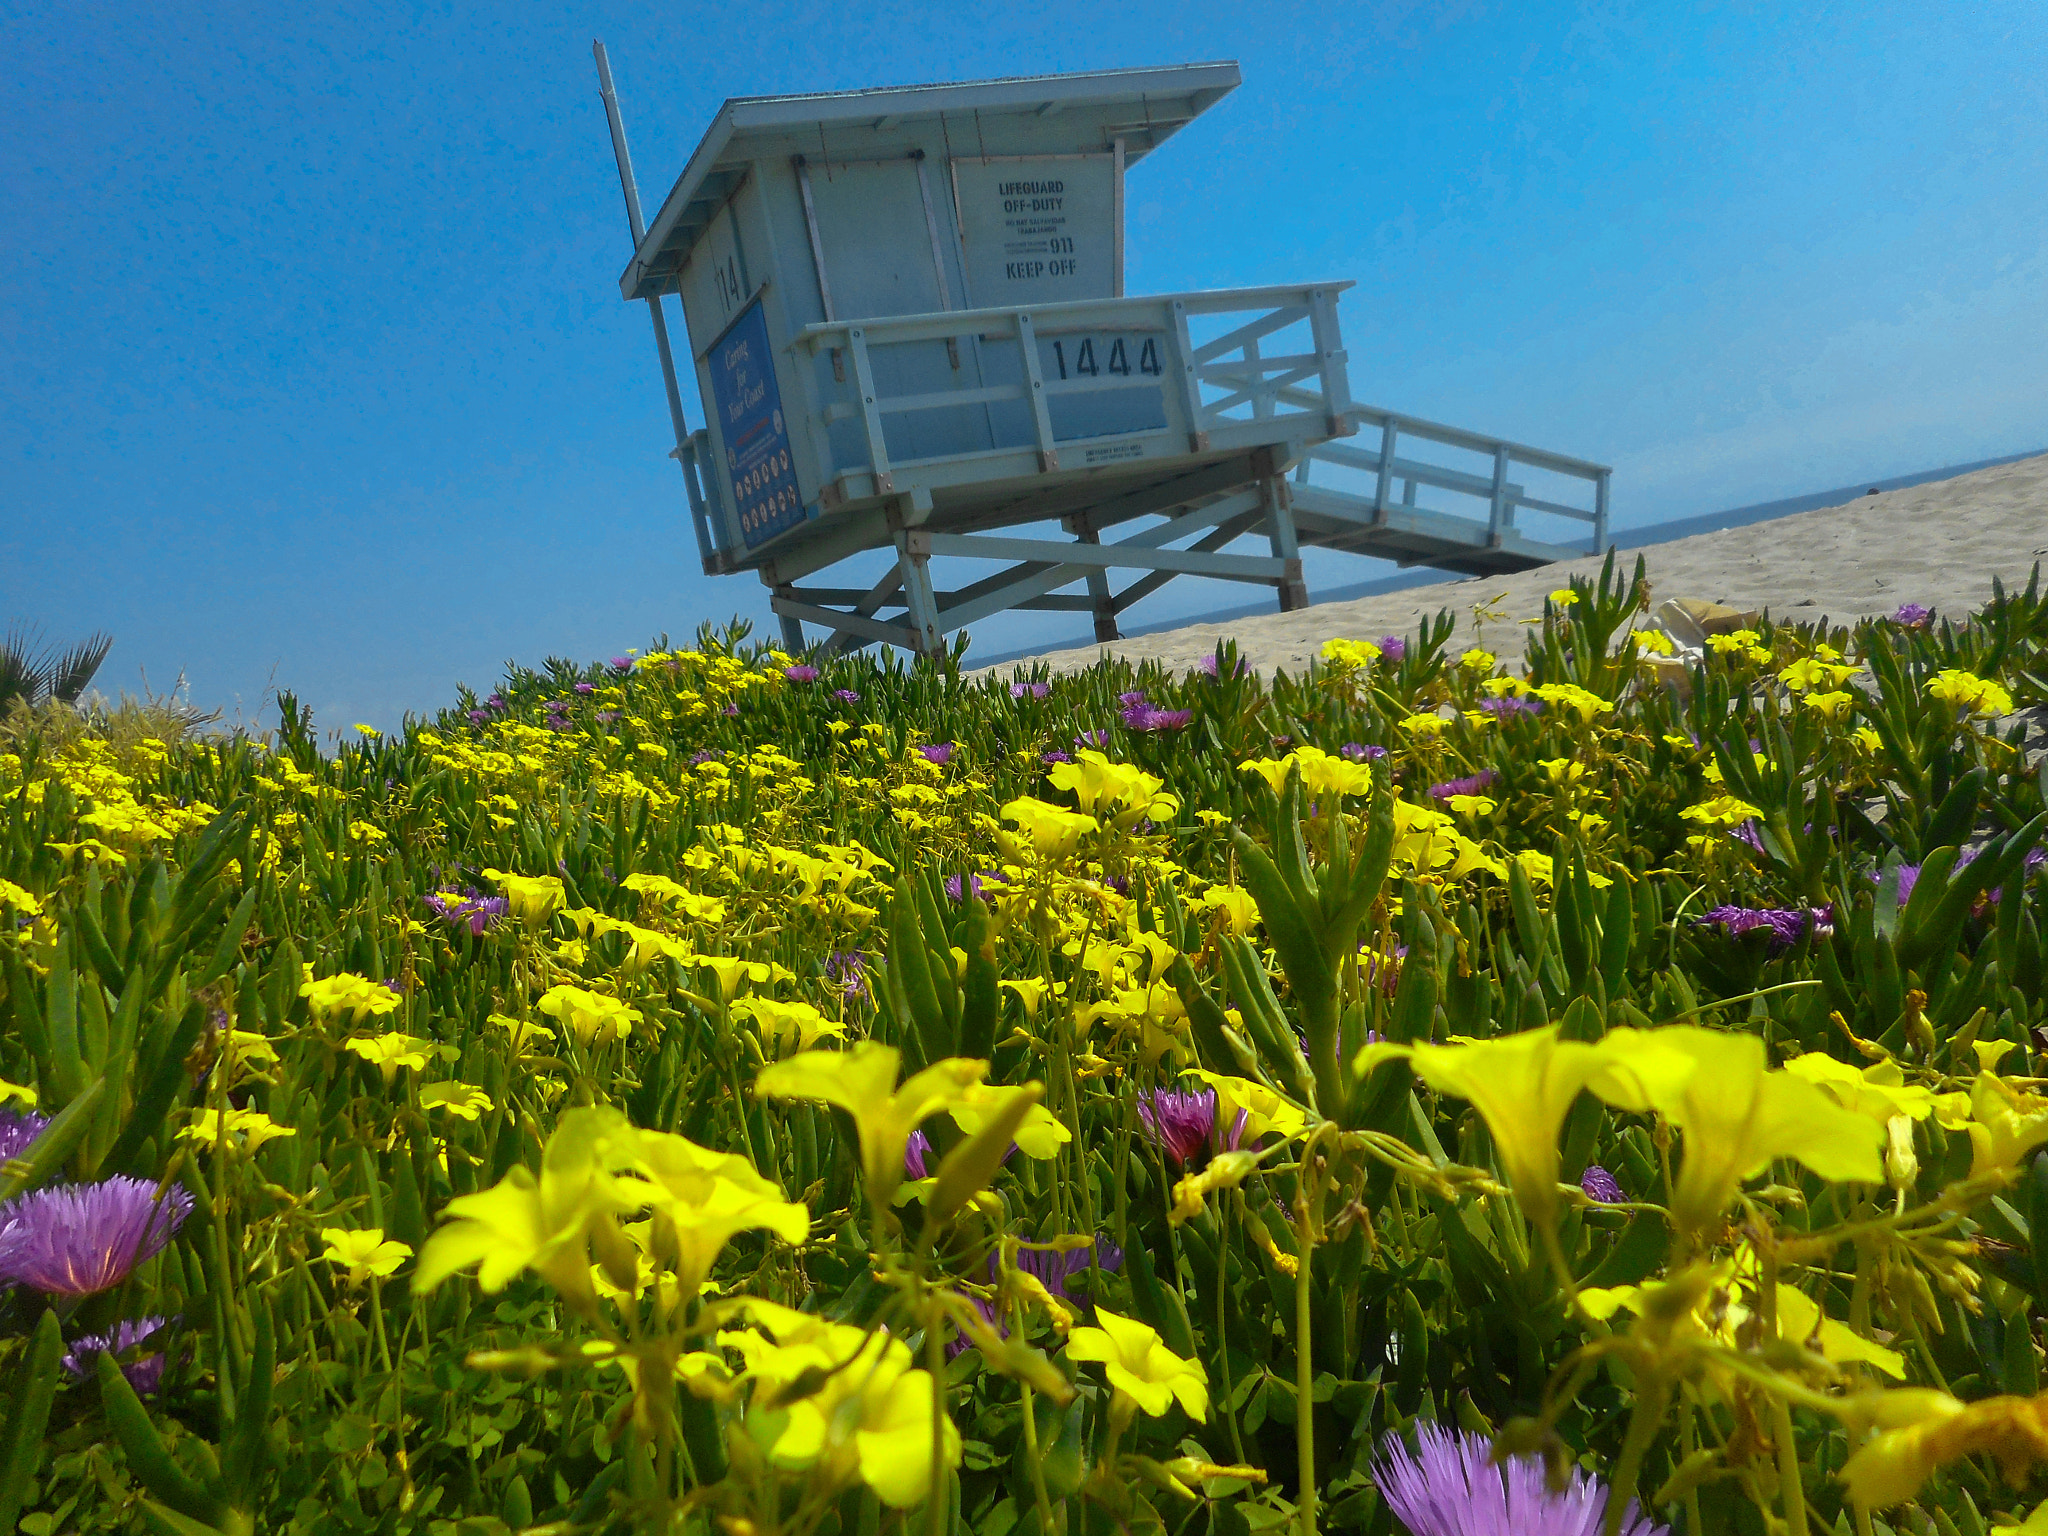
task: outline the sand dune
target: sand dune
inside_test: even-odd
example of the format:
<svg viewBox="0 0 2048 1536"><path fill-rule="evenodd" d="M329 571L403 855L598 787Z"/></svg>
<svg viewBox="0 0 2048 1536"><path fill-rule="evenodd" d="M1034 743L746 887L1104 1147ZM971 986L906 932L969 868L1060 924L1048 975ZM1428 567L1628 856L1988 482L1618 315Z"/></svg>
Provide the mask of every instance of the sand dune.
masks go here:
<svg viewBox="0 0 2048 1536"><path fill-rule="evenodd" d="M1889 612L1910 601L1958 618L1990 599L1994 574L2009 586L2024 585L2034 561L2048 562L2048 454L1906 489L1866 496L1840 506L1642 548L1656 597L1694 598L1801 620L1826 616L1840 623ZM1220 631L1234 640L1258 670L1301 670L1326 640L1412 633L1424 617L1449 608L1460 620L1454 650L1474 641L1474 607L1483 604L1504 615L1479 624L1478 642L1519 655L1519 620L1540 615L1544 595L1576 575L1596 575L1601 561L1591 556L1511 576L1462 579L1349 601L1151 634L1110 645L1054 651L1003 663L998 672L1045 662L1055 670L1079 670L1107 654L1184 671L1212 650ZM1631 568L1637 551L1624 545L1620 553Z"/></svg>

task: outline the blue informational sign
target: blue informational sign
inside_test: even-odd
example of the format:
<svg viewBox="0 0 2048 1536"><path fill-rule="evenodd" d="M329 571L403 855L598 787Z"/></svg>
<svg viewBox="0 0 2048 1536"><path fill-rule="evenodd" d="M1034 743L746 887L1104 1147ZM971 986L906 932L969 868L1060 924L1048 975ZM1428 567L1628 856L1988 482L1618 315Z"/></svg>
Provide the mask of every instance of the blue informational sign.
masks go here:
<svg viewBox="0 0 2048 1536"><path fill-rule="evenodd" d="M744 543L749 550L804 521L806 515L793 467L788 433L772 363L768 333L759 299L754 300L712 348L708 358L712 392L725 448L727 471Z"/></svg>

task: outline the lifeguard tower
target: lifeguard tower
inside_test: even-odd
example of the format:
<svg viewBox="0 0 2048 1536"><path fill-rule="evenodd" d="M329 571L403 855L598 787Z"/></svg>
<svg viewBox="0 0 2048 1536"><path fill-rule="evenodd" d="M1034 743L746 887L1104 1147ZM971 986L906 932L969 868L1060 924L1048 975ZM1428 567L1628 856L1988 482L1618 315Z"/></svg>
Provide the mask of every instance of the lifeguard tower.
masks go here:
<svg viewBox="0 0 2048 1536"><path fill-rule="evenodd" d="M1305 543L1469 572L1512 571L1584 551L1533 539L1515 526L1518 509L1584 520L1605 544L1606 468L1355 404L1337 318L1342 282L1149 296L1124 293L1125 174L1240 83L1234 62L726 101L652 221L644 224L603 45L597 60L635 246L620 292L651 307L697 544L707 574L754 570L768 587L789 650L803 649L809 623L833 649L882 642L930 655L955 631L1010 608L1090 612L1098 640L1117 638L1117 615L1183 572L1271 586L1283 611L1308 602L1299 549ZM687 429L662 304L678 294L706 425ZM829 586L831 568L877 551L894 552L878 581ZM933 584L932 562L995 562L994 572L950 588ZM1418 504L1418 489L1485 503L1482 517ZM1265 540L1263 554L1230 549L1247 536ZM1111 571L1139 573L1113 590Z"/></svg>

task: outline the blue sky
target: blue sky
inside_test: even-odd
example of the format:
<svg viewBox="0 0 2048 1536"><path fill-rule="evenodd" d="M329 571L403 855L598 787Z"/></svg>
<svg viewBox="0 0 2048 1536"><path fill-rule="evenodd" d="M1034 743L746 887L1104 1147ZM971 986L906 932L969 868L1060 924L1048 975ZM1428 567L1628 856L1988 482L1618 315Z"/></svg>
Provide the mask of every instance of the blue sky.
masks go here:
<svg viewBox="0 0 2048 1536"><path fill-rule="evenodd" d="M1343 315L1358 399L1611 462L1618 527L2048 445L2048 9L2038 5L1229 4L707 4L5 6L0 168L0 619L40 623L55 640L106 627L118 638L101 686L165 688L182 670L196 702L259 718L269 687L293 687L329 729L449 703L457 680L489 685L507 658L599 657L736 612L766 620L757 582L698 575L645 313L616 296L628 242L588 45L608 42L646 202L656 205L724 96L1226 58L1242 62L1244 86L1131 175L1128 284L1133 293L1350 277ZM1035 623L1072 633L1073 615L1020 616L977 633L981 655L1025 644ZM1218 594L1182 583L1155 600L1154 615L1214 607ZM1310 575L1365 580L1380 568L1352 561Z"/></svg>

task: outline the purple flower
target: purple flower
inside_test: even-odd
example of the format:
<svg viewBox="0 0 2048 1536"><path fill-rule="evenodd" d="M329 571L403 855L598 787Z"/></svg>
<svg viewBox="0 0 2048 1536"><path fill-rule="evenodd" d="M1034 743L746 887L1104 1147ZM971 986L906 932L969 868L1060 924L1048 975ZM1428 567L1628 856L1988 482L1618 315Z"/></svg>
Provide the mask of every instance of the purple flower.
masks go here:
<svg viewBox="0 0 2048 1536"><path fill-rule="evenodd" d="M1002 887L1006 883L996 874L984 875L972 872L967 878L966 891L977 898L983 898L986 887ZM949 899L956 902L963 899L963 884L962 877L955 875L946 877L944 887Z"/></svg>
<svg viewBox="0 0 2048 1536"><path fill-rule="evenodd" d="M1517 717L1534 716L1543 713L1543 701L1533 698L1505 695L1497 697L1491 697L1480 701L1478 709L1500 720Z"/></svg>
<svg viewBox="0 0 2048 1536"><path fill-rule="evenodd" d="M789 681L797 683L814 683L820 675L817 667L800 663L783 668L783 674Z"/></svg>
<svg viewBox="0 0 2048 1536"><path fill-rule="evenodd" d="M1353 762L1375 761L1387 756L1387 748L1376 744L1370 745L1355 743L1345 743L1340 749L1340 755Z"/></svg>
<svg viewBox="0 0 2048 1536"><path fill-rule="evenodd" d="M1104 750L1111 744L1111 734L1106 728L1083 732L1075 737L1074 744L1076 750L1087 749Z"/></svg>
<svg viewBox="0 0 2048 1536"><path fill-rule="evenodd" d="M1495 1464L1492 1444L1486 1437L1427 1422L1417 1426L1417 1452L1391 1438L1383 1444L1371 1473L1382 1498L1413 1536L1595 1536L1602 1526L1608 1495L1607 1486L1575 1467L1564 1490L1552 1493L1541 1458L1523 1455ZM1668 1536L1668 1527L1651 1524L1632 1500L1620 1525L1622 1536Z"/></svg>
<svg viewBox="0 0 2048 1536"><path fill-rule="evenodd" d="M155 1182L124 1175L91 1184L57 1186L27 1193L0 1207L0 1277L57 1296L83 1297L117 1286L135 1267L163 1249L193 1209L193 1199L181 1185L171 1184L159 1198Z"/></svg>
<svg viewBox="0 0 2048 1536"><path fill-rule="evenodd" d="M1905 627L1924 627L1932 617L1932 610L1928 607L1918 604L1908 603L1900 606L1892 617L1891 623Z"/></svg>
<svg viewBox="0 0 2048 1536"><path fill-rule="evenodd" d="M1603 1167L1597 1164L1589 1164L1582 1175L1580 1187L1589 1199L1601 1203L1624 1203L1627 1197L1615 1177Z"/></svg>
<svg viewBox="0 0 2048 1536"><path fill-rule="evenodd" d="M825 974L845 998L868 998L869 984L866 973L867 961L864 951L855 950L834 950L825 962Z"/></svg>
<svg viewBox="0 0 2048 1536"><path fill-rule="evenodd" d="M1041 761L1044 766L1049 767L1062 763L1069 763L1074 760L1071 754L1057 750L1052 750L1041 754Z"/></svg>
<svg viewBox="0 0 2048 1536"><path fill-rule="evenodd" d="M430 894L423 898L425 906L452 925L467 925L472 935L481 935L509 912L509 904L507 898L484 895L473 887L466 887L461 891L444 891Z"/></svg>
<svg viewBox="0 0 2048 1536"><path fill-rule="evenodd" d="M1156 1089L1140 1095L1137 1108L1146 1134L1182 1168L1213 1149L1217 1114L1217 1097L1213 1089L1194 1092L1172 1089ZM1235 1149L1247 1123L1247 1114L1240 1110L1228 1138L1228 1145Z"/></svg>
<svg viewBox="0 0 2048 1536"><path fill-rule="evenodd" d="M700 750L691 756L688 761L690 766L695 767L709 762L721 760L725 754L722 750L706 748Z"/></svg>
<svg viewBox="0 0 2048 1536"><path fill-rule="evenodd" d="M574 691L580 695L590 695L595 693L596 689L594 684L587 682L579 682L574 685Z"/></svg>
<svg viewBox="0 0 2048 1536"><path fill-rule="evenodd" d="M1459 795L1478 795L1493 784L1498 776L1494 770L1486 769L1475 774L1432 785L1428 792L1433 799L1443 800Z"/></svg>
<svg viewBox="0 0 2048 1536"><path fill-rule="evenodd" d="M1773 950L1789 948L1810 932L1818 935L1832 932L1832 908L1754 909L1724 904L1710 909L1695 920L1698 925L1718 927L1730 937L1764 929L1769 935L1769 947Z"/></svg>
<svg viewBox="0 0 2048 1536"><path fill-rule="evenodd" d="M0 1112L0 1163L12 1160L22 1155L29 1146L50 1122L48 1117L33 1113Z"/></svg>
<svg viewBox="0 0 2048 1536"><path fill-rule="evenodd" d="M1199 659L1196 668L1212 679L1222 679L1222 659L1221 653L1212 653ZM1249 670L1248 664L1243 658L1238 657L1229 676L1236 677L1244 676Z"/></svg>
<svg viewBox="0 0 2048 1536"><path fill-rule="evenodd" d="M481 708L467 711L467 718L473 723L479 725L487 723L490 717L488 712Z"/></svg>
<svg viewBox="0 0 2048 1536"><path fill-rule="evenodd" d="M1148 709L1140 713L1126 714L1124 721L1127 728L1144 732L1166 732L1184 730L1191 722L1193 711L1189 709L1172 710L1168 709Z"/></svg>
<svg viewBox="0 0 2048 1536"><path fill-rule="evenodd" d="M849 689L837 689L832 695L835 700L844 703L851 704L860 702L861 695L856 691Z"/></svg>
<svg viewBox="0 0 2048 1536"><path fill-rule="evenodd" d="M502 711L508 707L508 702L501 692L494 692L485 702L485 707L492 710Z"/></svg>
<svg viewBox="0 0 2048 1536"><path fill-rule="evenodd" d="M915 750L928 762L934 765L943 766L949 763L955 751L955 744L950 742L919 745Z"/></svg>
<svg viewBox="0 0 2048 1536"><path fill-rule="evenodd" d="M1765 852L1757 822L1752 818L1741 823L1730 830L1729 835L1759 853Z"/></svg>
<svg viewBox="0 0 2048 1536"><path fill-rule="evenodd" d="M1067 1300L1074 1299L1066 1287L1065 1281L1094 1267L1108 1273L1118 1272L1123 1262L1124 1252L1105 1236L1099 1234L1093 1243L1082 1248L1061 1250L1020 1249L1016 1256L1017 1268L1036 1277L1055 1297ZM992 1280L999 1269L995 1254L990 1255L990 1273Z"/></svg>
<svg viewBox="0 0 2048 1536"><path fill-rule="evenodd" d="M1028 697L1034 700L1042 700L1048 697L1051 691L1051 683L1044 681L1036 681L1030 682L1018 681L1012 683L1009 690L1012 698L1020 700Z"/></svg>
<svg viewBox="0 0 2048 1536"><path fill-rule="evenodd" d="M1405 658L1405 640L1397 636L1389 635L1381 638L1378 644L1384 661L1397 664Z"/></svg>
<svg viewBox="0 0 2048 1536"><path fill-rule="evenodd" d="M727 717L737 717L741 712L737 703L729 703L722 709L722 714Z"/></svg>
<svg viewBox="0 0 2048 1536"><path fill-rule="evenodd" d="M607 724L617 721L621 712L617 710L601 710L595 713L595 720L601 724Z"/></svg>
<svg viewBox="0 0 2048 1536"><path fill-rule="evenodd" d="M619 672L627 672L631 670L633 665L632 657L617 656L610 659L609 665Z"/></svg>
<svg viewBox="0 0 2048 1536"><path fill-rule="evenodd" d="M1131 690L1118 695L1118 702L1123 708L1128 709L1134 706L1144 706L1147 702L1147 694L1142 690Z"/></svg>
<svg viewBox="0 0 2048 1536"><path fill-rule="evenodd" d="M1367 986L1377 985L1387 997L1391 997L1397 992L1401 976L1402 963L1408 952L1408 946L1397 945L1391 957L1372 951L1368 944L1360 944L1362 979ZM1302 1055L1308 1055L1305 1043Z"/></svg>
<svg viewBox="0 0 2048 1536"><path fill-rule="evenodd" d="M929 1168L933 1147L927 1135L921 1130L912 1130L906 1143L904 1158L906 1175L915 1180L921 1180L929 1176Z"/></svg>
<svg viewBox="0 0 2048 1536"><path fill-rule="evenodd" d="M75 1380L83 1381L94 1372L96 1357L103 1352L124 1355L163 1332L169 1325L169 1320L161 1316L121 1322L111 1335L83 1335L73 1341L71 1348L60 1360L61 1367ZM122 1373L139 1396L153 1395L159 1388L167 1356L160 1350L141 1359L119 1364Z"/></svg>

